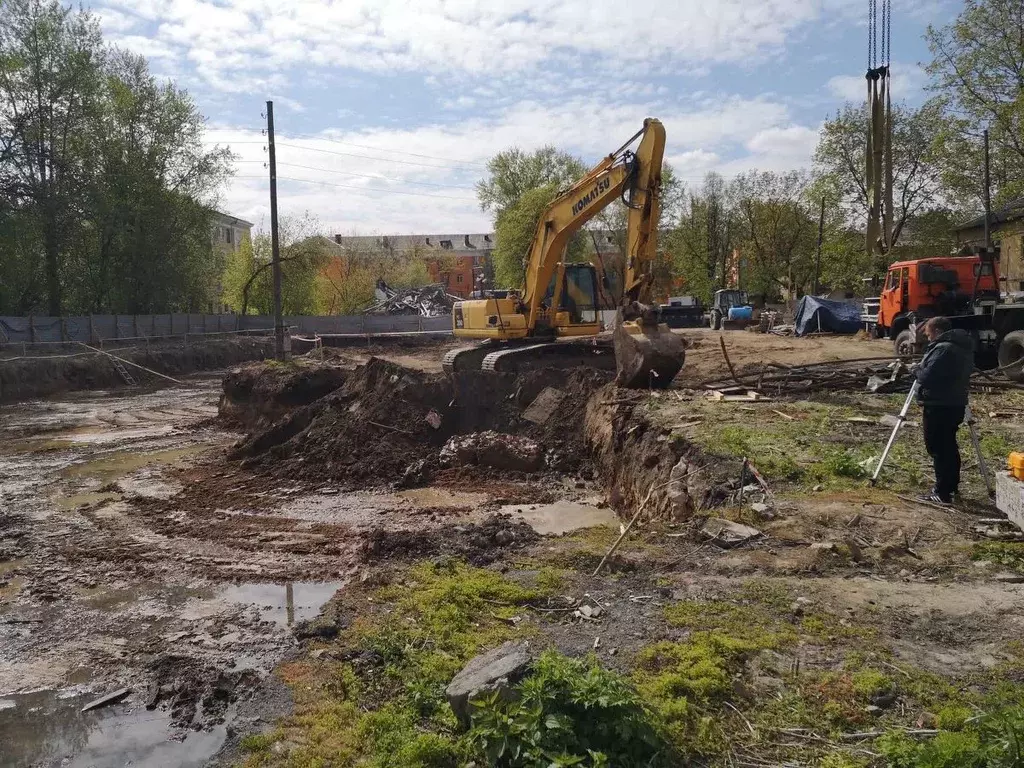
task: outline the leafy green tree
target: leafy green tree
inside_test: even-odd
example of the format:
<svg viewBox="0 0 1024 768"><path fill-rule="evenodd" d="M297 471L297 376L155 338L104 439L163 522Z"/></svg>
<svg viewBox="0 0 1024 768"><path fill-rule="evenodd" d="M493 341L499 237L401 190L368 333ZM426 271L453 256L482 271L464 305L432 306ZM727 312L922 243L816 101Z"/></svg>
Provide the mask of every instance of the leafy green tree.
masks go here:
<svg viewBox="0 0 1024 768"><path fill-rule="evenodd" d="M499 287L522 288L524 284L526 265L536 229L544 212L558 194L558 188L550 184L527 191L516 203L507 208L498 215L495 226L496 244L492 256L494 264L496 282ZM586 243L582 235L578 233L567 246L566 261L582 261L587 253Z"/></svg>
<svg viewBox="0 0 1024 768"><path fill-rule="evenodd" d="M204 121L188 94L169 84L159 85L142 57L102 45L98 22L88 11L65 8L56 0L0 0L0 135L0 264L5 278L0 293L0 311L107 312L198 311L210 305L222 264L212 247L210 202L229 171L230 153L203 147Z"/></svg>
<svg viewBox="0 0 1024 768"><path fill-rule="evenodd" d="M943 177L954 201L966 201L973 210L980 210L983 197L983 171L982 129L990 129L991 162L994 199L999 203L1024 195L1024 27L1024 14L1019 0L966 0L963 10L953 23L940 27L929 27L925 36L933 58L927 68L937 95L934 104L941 113L941 126L936 147L943 161Z"/></svg>
<svg viewBox="0 0 1024 768"><path fill-rule="evenodd" d="M734 200L739 225L738 240L741 253L748 265L747 275L741 275L742 286L752 293L771 297L783 293L793 299L810 288L813 280L815 247L817 235L817 216L811 214L807 202L808 177L800 170L781 173L751 171L737 176L730 186L730 194Z"/></svg>
<svg viewBox="0 0 1024 768"><path fill-rule="evenodd" d="M892 138L894 215L892 243L898 244L905 225L911 219L942 205L944 194L942 182L942 168L934 148L941 125L941 118L936 105L930 104L915 110L901 105L893 105L893 134ZM866 103L858 106L847 104L831 119L825 122L820 133L814 159L814 170L817 189L832 204L828 211L840 214L847 225L864 229L869 208L865 178L865 159L868 119Z"/></svg>
<svg viewBox="0 0 1024 768"><path fill-rule="evenodd" d="M3 0L0 4L0 142L0 198L8 212L6 226L21 230L13 235L24 259L43 258L43 286L24 286L29 293L41 289L50 315L59 315L62 308L62 273L69 248L83 230L81 212L88 180L85 165L102 86L102 71L106 57L97 20L89 14L63 7L58 0ZM24 233L36 231L42 240L33 246L23 238ZM31 267L13 272L23 279L36 276Z"/></svg>
<svg viewBox="0 0 1024 768"><path fill-rule="evenodd" d="M588 169L579 158L549 145L529 153L517 147L500 152L487 162L488 177L478 182L476 186L478 199L482 210L493 211L498 215L517 202L527 191L550 185L557 189L568 187L584 175Z"/></svg>
<svg viewBox="0 0 1024 768"><path fill-rule="evenodd" d="M729 281L728 268L737 229L734 212L727 197L725 184L721 176L710 172L705 178L702 187L690 193L675 225L668 233L666 245L672 256L674 271L683 281L685 292L708 302L716 288L727 287Z"/></svg>
<svg viewBox="0 0 1024 768"><path fill-rule="evenodd" d="M315 314L317 310L317 277L330 260L329 240L319 233L319 226L314 218L307 214L301 218L284 217L279 223L280 255L282 282L282 310L285 315ZM229 257L222 278L225 302L240 314L270 315L274 312L273 291L272 247L270 232L261 232L252 237L251 246L245 239L237 251Z"/></svg>

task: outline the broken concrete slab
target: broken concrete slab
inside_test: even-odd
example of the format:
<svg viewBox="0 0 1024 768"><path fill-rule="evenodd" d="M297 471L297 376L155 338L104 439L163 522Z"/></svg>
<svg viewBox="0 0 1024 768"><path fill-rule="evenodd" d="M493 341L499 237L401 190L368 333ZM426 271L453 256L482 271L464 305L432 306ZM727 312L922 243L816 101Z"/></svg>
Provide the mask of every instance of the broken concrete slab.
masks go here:
<svg viewBox="0 0 1024 768"><path fill-rule="evenodd" d="M121 688L94 700L84 705L80 711L84 713L90 711L118 702L125 698L130 692L130 688Z"/></svg>
<svg viewBox="0 0 1024 768"><path fill-rule="evenodd" d="M701 534L712 541L711 543L724 548L731 548L742 544L762 535L761 531L753 527L719 518L710 518L701 529Z"/></svg>
<svg viewBox="0 0 1024 768"><path fill-rule="evenodd" d="M472 700L497 692L503 697L512 695L512 687L526 675L533 660L527 642L509 641L475 657L452 679L445 691L449 704L461 725L467 730L472 724Z"/></svg>
<svg viewBox="0 0 1024 768"><path fill-rule="evenodd" d="M550 387L546 387L523 412L523 419L539 425L546 423L561 402L565 395L563 391Z"/></svg>
<svg viewBox="0 0 1024 768"><path fill-rule="evenodd" d="M540 444L526 437L490 431L452 437L441 450L440 457L442 463L450 465L478 465L514 471L533 472L540 469L544 462L544 451Z"/></svg>

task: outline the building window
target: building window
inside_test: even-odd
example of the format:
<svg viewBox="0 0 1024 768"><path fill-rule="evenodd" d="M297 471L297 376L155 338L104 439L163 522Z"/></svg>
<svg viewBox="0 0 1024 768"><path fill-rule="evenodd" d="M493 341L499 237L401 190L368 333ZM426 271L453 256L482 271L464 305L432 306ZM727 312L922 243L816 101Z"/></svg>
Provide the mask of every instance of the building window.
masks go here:
<svg viewBox="0 0 1024 768"><path fill-rule="evenodd" d="M451 240L441 240L440 245L442 249L449 249L449 250L453 248L453 244Z"/></svg>
<svg viewBox="0 0 1024 768"><path fill-rule="evenodd" d="M233 231L231 227L225 227L225 238L227 243L232 245L233 241Z"/></svg>
<svg viewBox="0 0 1024 768"><path fill-rule="evenodd" d="M463 282L463 276L462 274L458 274L457 276L456 274L456 283L458 284L462 284Z"/></svg>

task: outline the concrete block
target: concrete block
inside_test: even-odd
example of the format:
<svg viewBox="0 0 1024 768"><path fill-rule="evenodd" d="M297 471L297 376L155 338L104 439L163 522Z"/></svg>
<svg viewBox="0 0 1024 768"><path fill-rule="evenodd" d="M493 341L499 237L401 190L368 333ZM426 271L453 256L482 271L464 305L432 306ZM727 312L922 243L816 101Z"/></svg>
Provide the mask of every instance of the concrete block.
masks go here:
<svg viewBox="0 0 1024 768"><path fill-rule="evenodd" d="M524 677L532 661L528 643L509 641L472 659L452 680L446 688L446 696L453 711L464 728L468 729L471 725L471 700L499 691L504 695L510 695L512 686Z"/></svg>
<svg viewBox="0 0 1024 768"><path fill-rule="evenodd" d="M1019 528L1024 530L1024 481L1015 478L1006 471L1002 470L996 472L996 506L1001 511Z"/></svg>

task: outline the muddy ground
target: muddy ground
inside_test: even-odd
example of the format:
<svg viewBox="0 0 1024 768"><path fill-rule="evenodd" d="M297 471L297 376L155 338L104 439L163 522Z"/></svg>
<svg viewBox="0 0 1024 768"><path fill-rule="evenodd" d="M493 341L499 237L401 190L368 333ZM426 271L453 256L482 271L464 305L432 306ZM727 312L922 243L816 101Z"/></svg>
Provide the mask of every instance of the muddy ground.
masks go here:
<svg viewBox="0 0 1024 768"><path fill-rule="evenodd" d="M121 358L131 380L127 381L112 359L103 353L90 351L77 344L53 345L31 349L27 354L16 345L0 345L0 404L76 391L144 386L165 386L168 382L152 372L175 378L200 371L221 369L247 360L260 360L273 356L273 341L264 336L215 336L191 342L157 340L151 343L144 340L104 343L104 350Z"/></svg>
<svg viewBox="0 0 1024 768"><path fill-rule="evenodd" d="M971 530L977 519L992 514L975 479L967 486L973 505L943 512L898 497L924 488L928 479L917 435L911 432L883 489L868 489L849 459L866 457L888 432L871 421L898 409L898 397L855 394L741 404L709 402L686 385L727 373L715 333L688 330L687 365L674 390L656 395L618 394L587 373L451 386L439 381L443 346L327 351L336 374L310 365L299 386L279 386L240 375L190 377L189 386L136 393L97 392L0 408L0 766L185 766L233 762L313 764L303 756L320 737L288 715L310 707L306 674L319 675L381 585L403 581L405 569L451 557L526 583L554 569L566 599L595 601L606 608L597 619L558 607L523 611L509 626L573 655L593 650L606 666L630 674L635 656L652 643L683 638L690 631L665 615L669 608L724 600L744 605L760 593L786 623L806 612L830 629L804 638L775 665L823 671L841 670L861 631L872 636L870 651L901 670L924 670L953 680L1013 663L1024 595L1012 563L976 557L986 542ZM734 366L886 356L888 344L844 338L789 339L738 332L725 334ZM516 434L543 447L543 461L531 470L443 459L449 440L484 429ZM619 525L681 458L692 468L683 503L659 496L602 577L588 576L616 535ZM1024 399L981 393L975 399L992 457L1022 441ZM738 548L722 548L698 533L709 515L753 524L763 534ZM524 411L549 383L573 393L547 428L522 419ZM741 456L753 457L773 488L771 498L734 496ZM814 740L799 739L789 751L759 752L755 764L782 764ZM758 668L753 675L762 686L790 686L787 675ZM84 704L125 688L123 699L83 714ZM262 752L243 736L274 733ZM610 430L604 455L592 453L603 430ZM272 370L272 375L295 384L294 369Z"/></svg>

